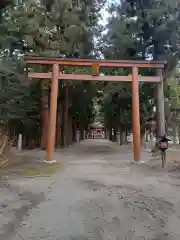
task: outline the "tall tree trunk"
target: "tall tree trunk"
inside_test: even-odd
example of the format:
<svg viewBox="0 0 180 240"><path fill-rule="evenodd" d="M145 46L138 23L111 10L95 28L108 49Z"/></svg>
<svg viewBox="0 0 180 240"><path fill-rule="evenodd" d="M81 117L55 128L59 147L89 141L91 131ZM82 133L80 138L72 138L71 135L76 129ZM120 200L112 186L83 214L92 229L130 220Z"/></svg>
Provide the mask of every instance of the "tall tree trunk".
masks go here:
<svg viewBox="0 0 180 240"><path fill-rule="evenodd" d="M141 145L144 146L145 140L146 129L144 124L141 124L140 135L141 133Z"/></svg>
<svg viewBox="0 0 180 240"><path fill-rule="evenodd" d="M173 123L173 144L177 144L177 141L178 131L176 123Z"/></svg>
<svg viewBox="0 0 180 240"><path fill-rule="evenodd" d="M56 138L56 145L59 149L62 145L62 136L61 138L62 134L62 119L63 121L62 117L63 117L62 111L63 111L62 105L59 101L58 107L57 118L57 123Z"/></svg>
<svg viewBox="0 0 180 240"><path fill-rule="evenodd" d="M160 137L164 135L165 133L165 120L164 103L164 97L163 82L159 83L156 83L156 133L157 137Z"/></svg>
<svg viewBox="0 0 180 240"><path fill-rule="evenodd" d="M121 127L120 132L120 145L125 145L126 143L126 132L124 128L125 127Z"/></svg>
<svg viewBox="0 0 180 240"><path fill-rule="evenodd" d="M120 108L120 145L122 145L126 144L126 132L124 124L124 109Z"/></svg>
<svg viewBox="0 0 180 240"><path fill-rule="evenodd" d="M73 142L76 142L76 134L77 128L77 124L74 120L73 122L73 127L72 125L73 130L72 128L73 134Z"/></svg>
<svg viewBox="0 0 180 240"><path fill-rule="evenodd" d="M80 140L84 140L84 127L80 122Z"/></svg>
<svg viewBox="0 0 180 240"><path fill-rule="evenodd" d="M113 141L112 131L112 127L109 127L109 140L112 141Z"/></svg>
<svg viewBox="0 0 180 240"><path fill-rule="evenodd" d="M85 131L85 136L84 134L86 140L88 137L88 132L86 128Z"/></svg>
<svg viewBox="0 0 180 240"><path fill-rule="evenodd" d="M73 132L72 126L73 128L72 123L72 116L69 110L69 118L68 125L69 123L68 132L68 145L71 145L73 140L73 133L72 130Z"/></svg>
<svg viewBox="0 0 180 240"><path fill-rule="evenodd" d="M120 127L118 127L116 137L116 141L120 146Z"/></svg>
<svg viewBox="0 0 180 240"><path fill-rule="evenodd" d="M42 149L46 149L47 139L47 132L48 126L49 114L48 97L48 90L45 90L44 88L44 84L42 84L42 89L41 106L41 147Z"/></svg>
<svg viewBox="0 0 180 240"><path fill-rule="evenodd" d="M155 87L155 91L156 109L156 137L160 137L164 135L165 133L165 118L164 99L164 93L163 76L162 69L159 69L156 71L158 76L160 76L161 80L161 82L160 83L156 83ZM155 42L154 47L154 59L157 60L164 60L164 49L165 51L163 44L158 42Z"/></svg>
<svg viewBox="0 0 180 240"><path fill-rule="evenodd" d="M65 89L65 95L64 110L64 129L63 127L64 131L63 130L64 138L64 142L63 140L64 144L64 147L67 147L68 145L68 117L69 113L68 115L69 110L68 112L69 106L69 97L68 88L68 84L66 84Z"/></svg>
<svg viewBox="0 0 180 240"><path fill-rule="evenodd" d="M146 128L145 131L145 141L148 142L149 140L149 129Z"/></svg>
<svg viewBox="0 0 180 240"><path fill-rule="evenodd" d="M105 139L108 139L108 131L107 127L105 127L105 131L104 133L105 135L104 134Z"/></svg>

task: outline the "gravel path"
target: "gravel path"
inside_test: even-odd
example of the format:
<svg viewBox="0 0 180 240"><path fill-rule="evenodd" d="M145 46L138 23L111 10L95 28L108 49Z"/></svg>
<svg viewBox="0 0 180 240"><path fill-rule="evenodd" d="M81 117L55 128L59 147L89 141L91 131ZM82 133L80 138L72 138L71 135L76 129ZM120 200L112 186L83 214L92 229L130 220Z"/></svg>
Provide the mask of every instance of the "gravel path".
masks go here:
<svg viewBox="0 0 180 240"><path fill-rule="evenodd" d="M103 140L87 140L55 155L63 158L64 165L64 169L59 171L53 178L15 179L9 180L8 186L0 185L0 194L5 193L5 197L0 201L0 239L5 240L82 240L180 240L180 173L169 173L166 171L152 170L146 165L132 165L131 160L132 156L127 147L120 147L116 144ZM143 158L147 155L144 153Z"/></svg>

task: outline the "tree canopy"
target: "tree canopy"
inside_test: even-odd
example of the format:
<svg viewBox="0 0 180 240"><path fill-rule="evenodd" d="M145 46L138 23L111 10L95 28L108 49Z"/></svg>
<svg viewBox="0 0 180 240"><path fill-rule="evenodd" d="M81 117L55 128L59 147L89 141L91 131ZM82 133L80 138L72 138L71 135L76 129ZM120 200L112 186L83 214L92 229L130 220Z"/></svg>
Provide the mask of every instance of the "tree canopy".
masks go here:
<svg viewBox="0 0 180 240"><path fill-rule="evenodd" d="M179 15L179 5L176 1L164 0L124 0L119 2L111 3L105 0L52 0L43 0L39 1L31 0L21 0L17 1L3 0L0 4L0 29L1 33L0 40L0 81L1 85L0 98L1 124L5 124L15 121L24 124L28 123L40 131L41 111L41 99L49 96L50 88L45 80L42 85L37 81L27 80L23 58L23 54L58 57L93 58L100 56L107 59L136 59L145 60L149 59L160 60L167 60L167 66L164 74L166 102L167 106L172 106L166 108L168 117L168 111L172 112L179 109L179 85L170 79L174 78L179 57ZM70 81L66 84L61 80L59 89L60 95L60 100L72 116L73 122L85 129L92 123L95 113L93 100L97 97L103 113L104 123L107 129L118 131L131 131L131 120L132 100L131 85L123 83L87 83ZM140 84L140 114L143 132L147 121L154 119L155 111L155 85ZM131 73L131 69L102 69L103 73L113 75L127 75ZM108 17L106 26L100 26L99 20L101 16L101 9L108 4ZM89 68L71 68L67 71L74 73L91 73ZM155 75L153 69L140 70L141 75ZM36 70L40 72L51 70L46 65L44 70L39 65Z"/></svg>
<svg viewBox="0 0 180 240"><path fill-rule="evenodd" d="M112 3L109 7L109 17L105 32L99 45L100 48L106 58L112 59L159 60L167 60L167 65L164 74L165 83L168 85L169 77L173 75L177 65L179 57L179 10L178 5L175 1L135 0L125 0L120 3ZM121 113L123 117L128 116L127 122L131 122L131 114L127 114L129 109L131 110L131 87L127 84L121 83L109 84L105 87L104 110L107 114L107 118L112 120L112 116L108 116L109 112L114 112L118 119ZM155 85L140 84L140 113L142 130L144 125L148 119L153 119L155 114ZM155 71L148 70L141 70L139 74L146 75L154 75ZM118 128L119 122L113 123L113 127ZM176 90L178 85L171 87L171 95L172 93L172 88ZM166 90L166 98L169 99L169 92ZM126 116L123 111L124 105L126 106ZM173 91L173 94L178 95L177 91ZM126 76L126 71L122 70ZM116 101L112 100L116 97ZM114 71L112 74L116 74ZM116 103L114 108L114 102Z"/></svg>

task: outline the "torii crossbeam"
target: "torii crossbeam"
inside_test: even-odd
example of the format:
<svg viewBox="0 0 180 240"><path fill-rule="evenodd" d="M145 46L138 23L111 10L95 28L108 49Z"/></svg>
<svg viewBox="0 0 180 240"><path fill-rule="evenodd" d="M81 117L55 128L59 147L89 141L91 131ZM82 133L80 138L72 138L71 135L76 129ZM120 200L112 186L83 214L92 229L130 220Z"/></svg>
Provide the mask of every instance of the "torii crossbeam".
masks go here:
<svg viewBox="0 0 180 240"><path fill-rule="evenodd" d="M165 62L161 61L139 61L109 60L83 59L54 58L50 58L31 56L25 56L25 60L26 64L52 65L52 72L44 73L28 73L28 78L45 79L51 79L51 90L50 107L49 124L47 144L46 155L46 162L50 163L54 162L53 156L54 152L55 141L56 127L57 105L58 93L58 79L65 80L104 81L123 81L132 82L132 119L133 139L133 143L134 161L139 163L140 159L141 142L140 131L140 121L139 98L139 82L160 83L163 81L162 76L153 76L145 77L138 75L138 68L154 68L162 70L164 68ZM111 76L103 75L99 74L99 67L114 68L132 68L132 75L126 76ZM94 67L98 72L94 75L76 74L63 74L63 69L69 67Z"/></svg>

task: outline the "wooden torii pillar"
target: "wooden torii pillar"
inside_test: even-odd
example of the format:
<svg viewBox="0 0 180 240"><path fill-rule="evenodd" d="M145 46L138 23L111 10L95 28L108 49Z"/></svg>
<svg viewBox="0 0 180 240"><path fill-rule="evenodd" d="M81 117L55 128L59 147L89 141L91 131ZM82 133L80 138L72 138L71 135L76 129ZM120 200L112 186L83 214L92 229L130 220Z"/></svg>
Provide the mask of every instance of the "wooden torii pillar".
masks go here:
<svg viewBox="0 0 180 240"><path fill-rule="evenodd" d="M56 62L56 64L53 64L52 71L52 82L51 86L50 105L50 112L49 117L48 134L47 143L46 158L45 162L49 163L53 163L57 161L53 158L53 157L55 145L56 132L56 128L57 110L58 90L59 74L59 66Z"/></svg>
<svg viewBox="0 0 180 240"><path fill-rule="evenodd" d="M158 61L132 61L110 60L103 60L81 59L59 59L39 57L29 56L25 56L25 63L33 64L52 65L52 72L46 73L29 73L28 76L30 78L43 79L52 79L51 87L50 108L48 130L48 134L46 154L46 158L45 162L49 163L53 163L57 161L53 157L55 144L56 128L57 109L58 91L58 83L59 79L64 80L96 81L115 81L119 82L121 81L132 82L132 119L133 139L133 143L134 161L139 163L140 159L141 142L140 127L140 120L139 97L139 82L155 83L159 83L163 80L160 76L156 76L144 77L138 75L138 68L152 68L163 69L166 62ZM69 67L73 66L86 67L93 66L98 64L98 67L129 68L129 66L132 70L132 75L126 76L103 76L95 74L91 75L79 74L64 74L58 70L60 65L62 70L64 66Z"/></svg>
<svg viewBox="0 0 180 240"><path fill-rule="evenodd" d="M139 100L139 86L138 73L138 69L137 67L133 67L132 70L132 123L133 137L134 161L136 162L140 161L141 141L140 126L140 117Z"/></svg>

